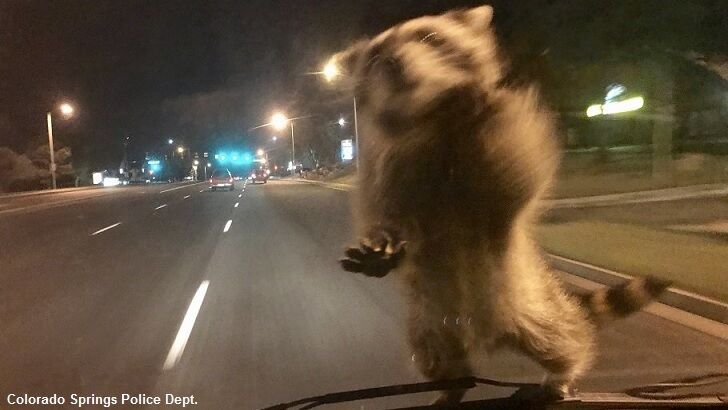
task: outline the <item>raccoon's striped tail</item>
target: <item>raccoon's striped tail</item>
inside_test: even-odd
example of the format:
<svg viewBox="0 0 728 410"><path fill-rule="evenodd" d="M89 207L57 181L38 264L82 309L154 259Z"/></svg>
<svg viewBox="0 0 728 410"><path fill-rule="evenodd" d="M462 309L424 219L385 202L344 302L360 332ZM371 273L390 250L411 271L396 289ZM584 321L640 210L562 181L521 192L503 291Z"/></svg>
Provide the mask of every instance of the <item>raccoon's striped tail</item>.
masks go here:
<svg viewBox="0 0 728 410"><path fill-rule="evenodd" d="M596 324L601 326L615 320L629 315L640 310L663 292L666 288L670 286L671 282L649 276L642 278L637 278L610 288L601 289L581 297L582 304Z"/></svg>

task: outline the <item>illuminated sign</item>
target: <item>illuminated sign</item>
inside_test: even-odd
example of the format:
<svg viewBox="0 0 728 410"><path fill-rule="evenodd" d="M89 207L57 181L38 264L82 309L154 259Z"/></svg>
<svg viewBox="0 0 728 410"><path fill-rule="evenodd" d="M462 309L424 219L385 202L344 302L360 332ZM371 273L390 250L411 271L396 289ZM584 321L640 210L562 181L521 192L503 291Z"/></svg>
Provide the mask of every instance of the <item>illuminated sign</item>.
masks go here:
<svg viewBox="0 0 728 410"><path fill-rule="evenodd" d="M633 111L640 109L644 106L644 101L643 97L635 97L619 101L608 102L602 105L598 104L589 106L586 111L587 117L592 117L600 115L608 115Z"/></svg>
<svg viewBox="0 0 728 410"><path fill-rule="evenodd" d="M95 185L101 184L103 180L103 173L101 172L93 172L92 175L92 183Z"/></svg>
<svg viewBox="0 0 728 410"><path fill-rule="evenodd" d="M353 159L354 153L354 149L353 144L351 139L341 140L341 160L344 161L349 161Z"/></svg>

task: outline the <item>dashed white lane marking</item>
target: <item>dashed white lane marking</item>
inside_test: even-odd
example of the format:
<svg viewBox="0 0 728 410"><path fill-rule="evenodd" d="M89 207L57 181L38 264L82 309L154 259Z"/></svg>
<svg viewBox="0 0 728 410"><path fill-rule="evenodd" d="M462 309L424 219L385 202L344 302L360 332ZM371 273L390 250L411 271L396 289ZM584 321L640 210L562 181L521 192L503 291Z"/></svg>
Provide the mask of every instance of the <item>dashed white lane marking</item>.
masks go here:
<svg viewBox="0 0 728 410"><path fill-rule="evenodd" d="M232 220L228 220L224 228L223 232L228 232L229 228L230 229L232 222Z"/></svg>
<svg viewBox="0 0 728 410"><path fill-rule="evenodd" d="M182 189L191 186L197 185L205 182L203 181L201 182L194 183L190 184L187 184L180 186L164 190L163 190L159 192L160 194L163 193L179 189Z"/></svg>
<svg viewBox="0 0 728 410"><path fill-rule="evenodd" d="M239 202L236 202L234 206L236 209L239 205Z"/></svg>
<svg viewBox="0 0 728 410"><path fill-rule="evenodd" d="M184 196L183 200L184 199L187 199L192 195L188 195Z"/></svg>
<svg viewBox="0 0 728 410"><path fill-rule="evenodd" d="M239 193L238 198L241 198L242 196L242 194L240 194Z"/></svg>
<svg viewBox="0 0 728 410"><path fill-rule="evenodd" d="M90 236L94 236L103 232L111 229L121 224L121 222L118 222L116 223L101 229L91 234Z"/></svg>
<svg viewBox="0 0 728 410"><path fill-rule="evenodd" d="M204 189L203 189L199 191L200 193L204 192Z"/></svg>
<svg viewBox="0 0 728 410"><path fill-rule="evenodd" d="M155 211L165 207L168 205L166 204L162 204L164 205L161 205L157 207L154 209Z"/></svg>
<svg viewBox="0 0 728 410"><path fill-rule="evenodd" d="M177 364L182 355L201 307L209 285L209 280L204 280L198 288L189 306L172 345L169 351L163 366L163 370L170 370Z"/></svg>

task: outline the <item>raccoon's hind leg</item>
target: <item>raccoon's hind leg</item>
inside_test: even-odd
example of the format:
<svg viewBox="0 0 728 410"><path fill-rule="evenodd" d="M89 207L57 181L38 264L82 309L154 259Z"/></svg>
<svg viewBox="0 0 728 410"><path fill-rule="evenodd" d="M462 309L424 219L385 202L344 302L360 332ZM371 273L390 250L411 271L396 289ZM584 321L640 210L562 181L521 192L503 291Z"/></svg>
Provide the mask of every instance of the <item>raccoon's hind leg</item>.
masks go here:
<svg viewBox="0 0 728 410"><path fill-rule="evenodd" d="M409 323L409 341L414 353L413 359L421 373L430 380L435 380L453 379L472 375L472 371L464 345L456 329L447 325L442 315L419 311L414 314ZM455 404L460 402L466 390L443 390L434 404Z"/></svg>
<svg viewBox="0 0 728 410"><path fill-rule="evenodd" d="M596 327L584 317L576 301L564 294L545 295L540 308L529 312L520 312L516 331L505 338L505 342L519 349L542 365L549 372L544 381L544 387L563 396L568 395L573 382L589 368L593 360L596 335Z"/></svg>

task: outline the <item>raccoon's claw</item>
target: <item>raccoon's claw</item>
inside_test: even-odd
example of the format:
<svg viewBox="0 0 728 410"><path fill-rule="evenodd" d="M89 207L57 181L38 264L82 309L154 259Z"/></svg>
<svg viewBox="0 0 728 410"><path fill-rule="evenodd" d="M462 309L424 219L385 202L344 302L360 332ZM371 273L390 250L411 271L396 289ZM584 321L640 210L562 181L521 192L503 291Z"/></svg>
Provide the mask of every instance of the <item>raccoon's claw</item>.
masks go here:
<svg viewBox="0 0 728 410"><path fill-rule="evenodd" d="M362 240L358 248L350 247L345 250L346 257L339 261L343 269L350 272L359 273L374 277L384 277L393 269L397 266L404 254L404 248L405 242L401 241L394 241L389 234L384 234L377 239L366 239Z"/></svg>

